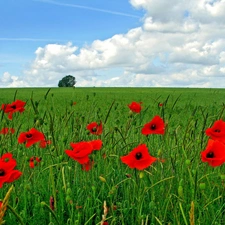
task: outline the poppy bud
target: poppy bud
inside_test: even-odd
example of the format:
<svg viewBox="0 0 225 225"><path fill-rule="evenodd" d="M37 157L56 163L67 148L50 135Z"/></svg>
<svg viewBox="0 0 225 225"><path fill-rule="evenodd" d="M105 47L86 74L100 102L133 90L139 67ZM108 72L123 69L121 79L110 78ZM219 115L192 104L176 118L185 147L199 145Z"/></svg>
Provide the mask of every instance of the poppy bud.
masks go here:
<svg viewBox="0 0 225 225"><path fill-rule="evenodd" d="M188 167L191 163L191 162L188 158L185 162L185 163Z"/></svg>
<svg viewBox="0 0 225 225"><path fill-rule="evenodd" d="M181 198L183 198L183 187L180 185L179 184L178 191L178 196Z"/></svg>
<svg viewBox="0 0 225 225"><path fill-rule="evenodd" d="M220 176L222 181L224 181L225 179L225 174L221 174Z"/></svg>
<svg viewBox="0 0 225 225"><path fill-rule="evenodd" d="M141 171L139 174L139 178L142 179L144 176L144 172Z"/></svg>
<svg viewBox="0 0 225 225"><path fill-rule="evenodd" d="M199 187L201 190L205 190L206 185L204 184L206 183L201 183L200 182Z"/></svg>
<svg viewBox="0 0 225 225"><path fill-rule="evenodd" d="M104 183L106 183L106 179L104 177L100 176L99 175L99 179Z"/></svg>
<svg viewBox="0 0 225 225"><path fill-rule="evenodd" d="M67 188L66 193L67 195L71 195L72 191L71 188Z"/></svg>

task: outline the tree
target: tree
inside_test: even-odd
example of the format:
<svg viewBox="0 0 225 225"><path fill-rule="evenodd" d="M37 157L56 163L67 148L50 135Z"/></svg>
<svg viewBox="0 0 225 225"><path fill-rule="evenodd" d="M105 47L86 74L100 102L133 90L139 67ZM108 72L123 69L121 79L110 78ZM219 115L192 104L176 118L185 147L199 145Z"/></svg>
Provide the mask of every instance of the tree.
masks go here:
<svg viewBox="0 0 225 225"><path fill-rule="evenodd" d="M75 77L72 76L72 75L68 75L64 77L59 81L58 86L59 87L74 87L74 86L76 83Z"/></svg>

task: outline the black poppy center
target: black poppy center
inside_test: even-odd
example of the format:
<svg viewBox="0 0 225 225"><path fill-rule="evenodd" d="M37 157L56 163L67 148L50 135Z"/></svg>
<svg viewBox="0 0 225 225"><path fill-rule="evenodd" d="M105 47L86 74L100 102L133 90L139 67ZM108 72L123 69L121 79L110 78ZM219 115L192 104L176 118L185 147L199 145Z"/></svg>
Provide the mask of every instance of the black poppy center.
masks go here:
<svg viewBox="0 0 225 225"><path fill-rule="evenodd" d="M5 171L2 169L0 169L0 177L5 175Z"/></svg>
<svg viewBox="0 0 225 225"><path fill-rule="evenodd" d="M16 105L12 105L11 107L12 109L16 109Z"/></svg>
<svg viewBox="0 0 225 225"><path fill-rule="evenodd" d="M32 134L26 134L26 138L31 138L32 136Z"/></svg>
<svg viewBox="0 0 225 225"><path fill-rule="evenodd" d="M211 151L207 153L206 157L209 158L213 158L214 157L214 153Z"/></svg>
<svg viewBox="0 0 225 225"><path fill-rule="evenodd" d="M92 132L96 132L97 130L96 126L95 128L94 126L92 129Z"/></svg>
<svg viewBox="0 0 225 225"><path fill-rule="evenodd" d="M154 124L153 124L149 127L153 130L157 129L156 128L156 125Z"/></svg>
<svg viewBox="0 0 225 225"><path fill-rule="evenodd" d="M142 154L143 153L140 152L136 153L135 157L138 161L139 160L142 158Z"/></svg>
<svg viewBox="0 0 225 225"><path fill-rule="evenodd" d="M220 129L215 129L214 132L220 133Z"/></svg>

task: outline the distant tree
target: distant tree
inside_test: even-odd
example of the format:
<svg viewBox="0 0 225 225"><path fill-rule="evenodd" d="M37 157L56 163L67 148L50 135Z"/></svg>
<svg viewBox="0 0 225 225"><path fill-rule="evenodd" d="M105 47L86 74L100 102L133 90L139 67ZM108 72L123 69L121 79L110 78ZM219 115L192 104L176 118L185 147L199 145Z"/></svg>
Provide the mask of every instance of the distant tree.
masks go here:
<svg viewBox="0 0 225 225"><path fill-rule="evenodd" d="M72 76L72 75L68 75L64 77L59 81L58 86L59 87L74 87L76 83L75 77Z"/></svg>

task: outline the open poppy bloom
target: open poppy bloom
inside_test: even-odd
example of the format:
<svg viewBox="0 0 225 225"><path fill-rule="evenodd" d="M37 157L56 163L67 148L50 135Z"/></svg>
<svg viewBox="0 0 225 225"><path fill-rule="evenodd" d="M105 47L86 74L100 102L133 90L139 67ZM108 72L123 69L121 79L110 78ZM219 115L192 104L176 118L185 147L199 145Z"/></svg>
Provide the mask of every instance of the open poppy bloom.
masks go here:
<svg viewBox="0 0 225 225"><path fill-rule="evenodd" d="M203 162L207 162L210 166L214 167L222 165L224 162L225 164L225 146L222 142L216 141L210 139L208 142L207 146L205 150L201 152L201 158Z"/></svg>
<svg viewBox="0 0 225 225"><path fill-rule="evenodd" d="M10 153L5 153L0 159L0 187L1 189L4 183L9 183L13 182L13 181L18 179L22 174L23 173L17 170L14 170L17 164L15 159L12 158L12 154Z"/></svg>
<svg viewBox="0 0 225 225"><path fill-rule="evenodd" d="M207 129L206 130L205 132L207 136L209 136L211 139L220 141L224 143L225 143L225 122L222 120L219 120L215 121L212 127Z"/></svg>
<svg viewBox="0 0 225 225"><path fill-rule="evenodd" d="M144 144L142 144L132 150L128 155L124 156L121 157L121 161L126 164L131 168L135 168L139 170L142 170L148 167L154 162L157 160L155 157L153 157L149 154L147 146Z"/></svg>
<svg viewBox="0 0 225 225"><path fill-rule="evenodd" d="M165 132L165 124L163 120L160 116L156 115L150 122L145 124L141 131L143 135L155 134L159 134L163 135Z"/></svg>
<svg viewBox="0 0 225 225"><path fill-rule="evenodd" d="M24 143L24 142L26 143L26 147L28 148L32 145L38 142L45 141L45 137L43 133L39 131L34 128L32 128L27 132L23 132L19 135L18 139L18 143Z"/></svg>
<svg viewBox="0 0 225 225"><path fill-rule="evenodd" d="M90 131L91 134L97 135L101 135L102 133L103 127L102 126L102 122L99 123L101 124L95 123L97 122L93 122L89 124L88 124L86 128Z"/></svg>
<svg viewBox="0 0 225 225"><path fill-rule="evenodd" d="M34 168L36 166L40 163L42 159L38 157L31 157L29 160L29 164L30 168Z"/></svg>
<svg viewBox="0 0 225 225"><path fill-rule="evenodd" d="M77 161L81 164L86 164L90 161L89 156L92 152L92 151L96 150L100 150L100 149L102 146L102 141L100 140L95 140L93 141L83 141L76 143L72 143L70 144L73 149L74 150L65 150L65 152L68 156Z"/></svg>
<svg viewBox="0 0 225 225"><path fill-rule="evenodd" d="M10 103L12 104L2 104L2 105L1 109L6 113L8 113L8 117L11 121L12 119L12 117L13 113L18 112L22 113L25 110L24 107L26 103L27 102L24 102L20 100L15 100L17 101Z"/></svg>
<svg viewBox="0 0 225 225"><path fill-rule="evenodd" d="M2 128L2 131L1 129L0 134L4 134L5 135L11 133L11 134L15 133L15 129L11 128Z"/></svg>
<svg viewBox="0 0 225 225"><path fill-rule="evenodd" d="M132 102L132 103L128 105L128 106L132 112L139 113L140 113L141 109L142 109L141 104L141 103L136 102Z"/></svg>

